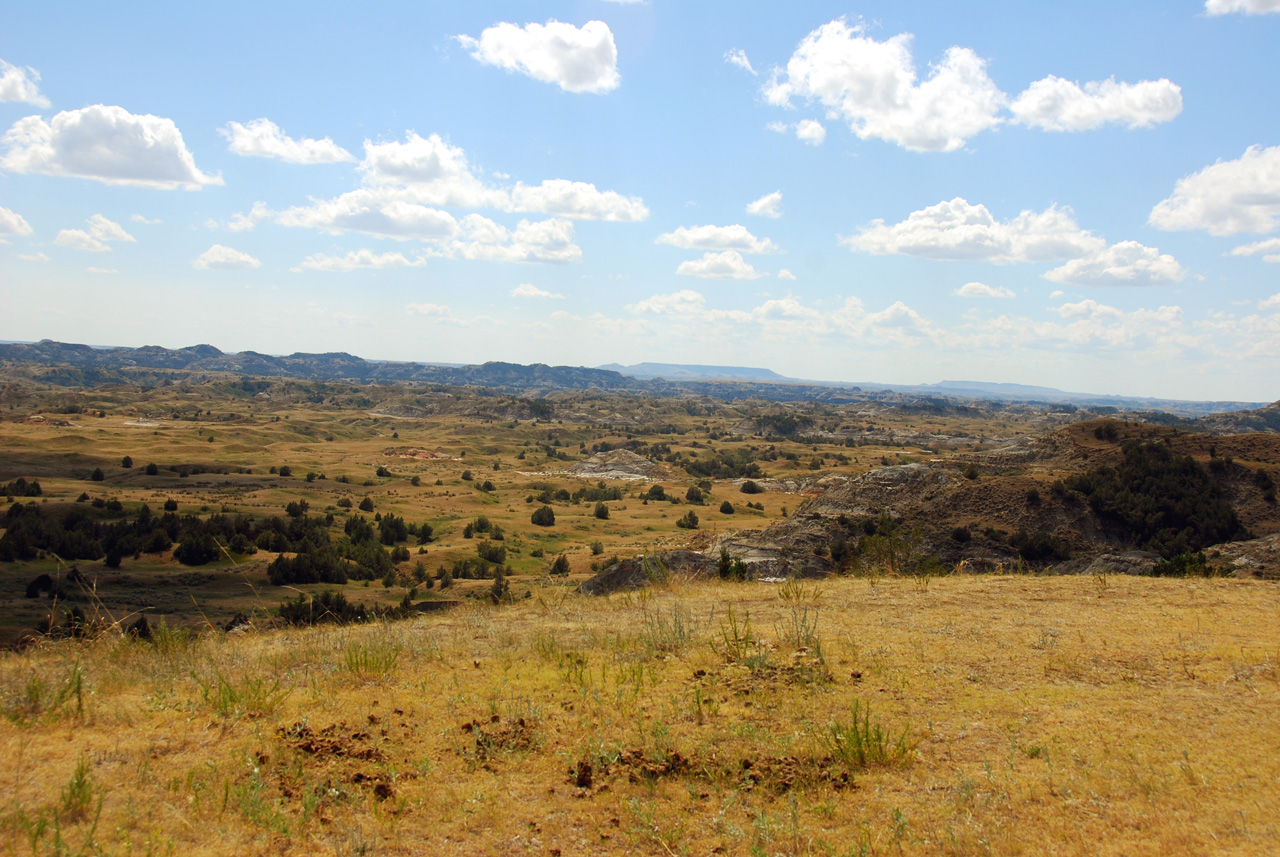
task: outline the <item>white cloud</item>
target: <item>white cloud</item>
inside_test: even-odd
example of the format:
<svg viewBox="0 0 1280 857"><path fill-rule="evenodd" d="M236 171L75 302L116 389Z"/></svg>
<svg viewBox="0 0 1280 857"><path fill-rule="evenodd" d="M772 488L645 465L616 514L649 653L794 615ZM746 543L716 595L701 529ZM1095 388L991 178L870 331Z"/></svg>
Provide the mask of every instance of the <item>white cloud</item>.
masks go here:
<svg viewBox="0 0 1280 857"><path fill-rule="evenodd" d="M1125 124L1130 128L1149 127L1154 123L1171 121L1182 112L1181 88L1167 79L1141 81L1135 84L1116 82L1114 78L1080 84L1051 75L1033 83L1013 101L1010 108L1017 122L1048 131L1080 131L1091 130L1109 122Z"/></svg>
<svg viewBox="0 0 1280 857"><path fill-rule="evenodd" d="M228 229L235 232L250 231L255 228L258 222L272 215L271 211L264 202L255 202L248 213L238 212L233 215L233 219L226 224Z"/></svg>
<svg viewBox="0 0 1280 857"><path fill-rule="evenodd" d="M1260 309L1280 309L1280 291L1278 293L1260 301L1258 305Z"/></svg>
<svg viewBox="0 0 1280 857"><path fill-rule="evenodd" d="M1280 0L1206 0L1205 10L1208 15L1215 16L1239 12L1251 15L1274 13L1280 13Z"/></svg>
<svg viewBox="0 0 1280 857"><path fill-rule="evenodd" d="M136 213L130 216L130 220L133 222L145 225L156 225L161 223L162 221L158 219L149 219L142 215Z"/></svg>
<svg viewBox="0 0 1280 857"><path fill-rule="evenodd" d="M261 262L249 254L221 245L215 244L193 261L193 267L205 270L240 270L255 269L261 266Z"/></svg>
<svg viewBox="0 0 1280 857"><path fill-rule="evenodd" d="M795 99L822 104L828 119L843 119L860 139L881 139L914 151L954 151L963 147L970 137L1004 122L1003 112L1011 107L1016 121L1047 130L1083 130L1118 121L1134 128L1171 120L1181 112L1181 88L1167 80L1122 83L1112 79L1078 84L1053 76L1035 82L1012 103L987 74L986 61L969 48L953 46L931 68L927 79L919 82L911 48L912 35L905 32L881 42L867 36L865 24L839 18L809 33L793 53L785 69L775 69L762 94L772 105L791 108ZM820 145L822 136L809 119L797 124L797 134L807 142Z"/></svg>
<svg viewBox="0 0 1280 857"><path fill-rule="evenodd" d="M777 275L778 279L791 281L795 281L797 278L789 269L783 268L778 271Z"/></svg>
<svg viewBox="0 0 1280 857"><path fill-rule="evenodd" d="M205 185L223 185L222 176L208 176L198 169L175 123L170 119L149 115L134 115L119 107L98 104L76 110L59 112L47 123L40 116L30 116L16 121L2 139L6 151L0 162L0 167L19 173L37 173L90 179L113 185L127 185L160 189L198 189Z"/></svg>
<svg viewBox="0 0 1280 857"><path fill-rule="evenodd" d="M57 245L88 252L109 252L112 248L107 244L91 236L87 231L81 230L64 229L59 232L54 241Z"/></svg>
<svg viewBox="0 0 1280 857"><path fill-rule="evenodd" d="M565 264L578 263L582 257L581 248L574 243L574 229L572 221L561 219L538 221L521 220L514 230L510 230L495 222L480 215L473 214L461 219L458 238L447 243L442 248L428 251L428 255L457 259L506 262L535 262Z"/></svg>
<svg viewBox="0 0 1280 857"><path fill-rule="evenodd" d="M727 226L708 225L691 227L679 227L672 232L659 235L654 243L667 244L686 249L713 250L735 250L745 253L761 254L778 252L779 248L769 239L760 239L753 235L743 225L735 224Z"/></svg>
<svg viewBox="0 0 1280 857"><path fill-rule="evenodd" d="M478 39L465 35L457 36L458 42L482 63L521 73L541 82L554 84L569 92L606 93L618 87L621 82L617 67L617 52L612 32L605 22L593 20L578 28L570 24L551 20L546 24L531 23L523 27L504 22L485 29Z"/></svg>
<svg viewBox="0 0 1280 857"><path fill-rule="evenodd" d="M117 274L119 273L118 269L94 267L86 267L86 272L97 274Z"/></svg>
<svg viewBox="0 0 1280 857"><path fill-rule="evenodd" d="M705 298L701 293L688 289L665 295L655 295L645 300L625 306L627 310L634 313L648 313L660 315L671 315L687 317L701 313L705 307Z"/></svg>
<svg viewBox="0 0 1280 857"><path fill-rule="evenodd" d="M19 254L18 258L25 261L34 262L49 262L51 258L41 251L33 254Z"/></svg>
<svg viewBox="0 0 1280 857"><path fill-rule="evenodd" d="M96 214L88 219L90 233L93 237L103 241L129 242L133 243L136 239L125 231L123 227L100 214Z"/></svg>
<svg viewBox="0 0 1280 857"><path fill-rule="evenodd" d="M1280 261L1280 255L1270 255L1274 251L1280 254L1280 238L1274 238L1239 246L1231 250L1228 255L1235 256L1249 256L1261 253L1268 254L1264 256L1264 261L1271 262Z"/></svg>
<svg viewBox="0 0 1280 857"><path fill-rule="evenodd" d="M391 192L408 201L436 206L483 207L510 208L509 194L499 189L489 187L473 174L464 149L445 142L437 133L425 138L409 131L404 142L364 142L365 157L358 168L365 188L379 188Z"/></svg>
<svg viewBox="0 0 1280 857"><path fill-rule="evenodd" d="M905 221L889 226L879 219L845 242L853 249L874 254L900 254L947 261L983 261L995 264L1027 262L1066 262L1043 275L1054 282L1096 286L1129 285L1152 285L1181 281L1187 271L1171 256L1131 240L1108 246L1104 239L1078 226L1070 209L1053 206L1040 213L1026 210L1010 221L997 221L983 205L973 205L959 197L911 213Z"/></svg>
<svg viewBox="0 0 1280 857"><path fill-rule="evenodd" d="M524 283L518 285L511 290L510 297L529 299L564 299L564 295L547 291L528 283Z"/></svg>
<svg viewBox="0 0 1280 857"><path fill-rule="evenodd" d="M359 189L327 201L316 201L310 206L291 208L277 215L277 222L284 226L313 228L332 234L355 232L398 240L413 239L435 241L448 240L458 233L458 221L446 211L392 198L375 190Z"/></svg>
<svg viewBox="0 0 1280 857"><path fill-rule="evenodd" d="M511 211L543 213L577 219L630 222L641 221L647 218L650 212L639 197L626 197L614 191L598 191L594 184L557 179L544 181L539 185L530 187L518 182L511 192Z"/></svg>
<svg viewBox="0 0 1280 857"><path fill-rule="evenodd" d="M966 298L1016 298L1016 293L1006 287L992 286L979 282L969 282L955 290L952 294Z"/></svg>
<svg viewBox="0 0 1280 857"><path fill-rule="evenodd" d="M64 229L59 232L54 243L58 245L89 252L107 252L111 250L110 242L135 242L134 237L129 234L117 223L98 213L87 219L89 230L78 230Z"/></svg>
<svg viewBox="0 0 1280 857"><path fill-rule="evenodd" d="M790 129L788 123L780 121L771 121L766 124L766 129L778 134L786 134Z"/></svg>
<svg viewBox="0 0 1280 857"><path fill-rule="evenodd" d="M1059 299L1065 296L1065 292L1062 290L1055 290L1050 293L1050 299Z"/></svg>
<svg viewBox="0 0 1280 857"><path fill-rule="evenodd" d="M316 164L355 161L351 153L334 143L332 139L327 137L321 140L307 138L296 140L289 137L274 123L264 117L242 124L231 120L218 132L229 141L228 151L244 156L274 158L297 164Z"/></svg>
<svg viewBox="0 0 1280 857"><path fill-rule="evenodd" d="M735 250L727 250L721 253L707 252L701 259L685 261L678 266L676 274L712 279L755 279L766 275L758 272Z"/></svg>
<svg viewBox="0 0 1280 857"><path fill-rule="evenodd" d="M758 74L752 66L744 50L740 49L733 49L726 52L724 56L724 60L729 63L743 69L754 76Z"/></svg>
<svg viewBox="0 0 1280 857"><path fill-rule="evenodd" d="M19 67L0 59L0 102L22 102L46 109L50 106L49 100L38 91L40 75L35 69Z"/></svg>
<svg viewBox="0 0 1280 857"><path fill-rule="evenodd" d="M820 122L810 119L806 119L796 123L795 130L797 138L810 145L819 146L825 141L826 129Z"/></svg>
<svg viewBox="0 0 1280 857"><path fill-rule="evenodd" d="M0 240L5 236L27 236L32 234L32 228L26 220L20 215L7 208L0 207Z"/></svg>
<svg viewBox="0 0 1280 857"><path fill-rule="evenodd" d="M1149 223L1163 230L1203 229L1214 235L1223 236L1244 232L1265 233L1280 228L1280 146L1265 148L1251 145L1239 159L1218 162L1178 181L1173 194L1156 205L1149 216Z"/></svg>
<svg viewBox="0 0 1280 857"><path fill-rule="evenodd" d="M297 266L289 269L296 273L308 270L342 273L364 268L379 269L402 267L419 267L427 264L424 258L409 259L399 252L389 252L377 254L367 249L349 252L344 256L317 254L308 257Z"/></svg>
<svg viewBox="0 0 1280 857"><path fill-rule="evenodd" d="M746 212L753 215L771 218L779 218L781 214L782 191L775 191L760 198L746 205Z"/></svg>
<svg viewBox="0 0 1280 857"><path fill-rule="evenodd" d="M1087 299L1073 304L1065 304L1055 309L1058 314L1065 318L1119 318L1125 314L1117 308L1099 303L1091 299Z"/></svg>
<svg viewBox="0 0 1280 857"><path fill-rule="evenodd" d="M953 151L963 146L968 137L1000 123L998 114L1008 100L986 73L985 61L969 48L953 47L932 68L928 79L918 84L914 61L910 51L911 34L899 34L882 43L865 36L861 22L851 26L842 18L823 25L806 36L788 62L785 70L775 70L763 93L771 104L790 107L793 97L822 104L831 118L843 118L860 139L882 139L916 151Z"/></svg>
<svg viewBox="0 0 1280 857"><path fill-rule="evenodd" d="M949 261L985 261L997 264L1056 261L1077 258L1106 249L1105 241L1078 226L1070 209L1051 206L1042 213L1026 210L1010 221L997 221L983 204L973 205L959 197L913 212L902 222L890 226L878 219L845 242L853 249L878 255L899 254Z"/></svg>

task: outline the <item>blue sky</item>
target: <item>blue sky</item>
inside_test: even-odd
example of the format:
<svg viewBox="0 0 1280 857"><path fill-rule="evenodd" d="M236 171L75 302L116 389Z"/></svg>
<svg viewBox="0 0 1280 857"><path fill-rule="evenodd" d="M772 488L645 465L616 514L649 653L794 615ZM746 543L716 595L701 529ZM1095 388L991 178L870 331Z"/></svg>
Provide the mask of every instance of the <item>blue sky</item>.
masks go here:
<svg viewBox="0 0 1280 857"><path fill-rule="evenodd" d="M220 4L10 4L0 21L0 338L179 347L206 341L227 351L348 351L372 359L589 365L649 361L764 366L792 377L910 384L962 379L1040 384L1081 391L1194 399L1276 400L1280 365L1280 0L1044 4L947 2L808 4L580 0L572 3Z"/></svg>

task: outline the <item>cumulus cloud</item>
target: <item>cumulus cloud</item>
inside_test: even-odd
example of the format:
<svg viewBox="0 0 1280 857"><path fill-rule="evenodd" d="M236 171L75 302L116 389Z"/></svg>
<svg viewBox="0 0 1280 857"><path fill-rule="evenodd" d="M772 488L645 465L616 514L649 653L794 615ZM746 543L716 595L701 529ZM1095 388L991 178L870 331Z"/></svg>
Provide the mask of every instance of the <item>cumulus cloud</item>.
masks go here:
<svg viewBox="0 0 1280 857"><path fill-rule="evenodd" d="M654 243L667 244L685 249L714 250L735 250L740 252L757 254L778 252L779 248L769 239L759 239L741 225L736 224L727 226L708 225L691 227L679 227L672 232L661 234Z"/></svg>
<svg viewBox="0 0 1280 857"><path fill-rule="evenodd" d="M4 137L5 154L0 159L0 167L19 173L35 173L91 179L112 185L126 185L160 189L198 189L206 185L222 185L222 177L206 175L198 169L175 123L169 119L146 114L134 115L120 107L99 104L75 110L59 112L48 123L38 115L17 120Z"/></svg>
<svg viewBox="0 0 1280 857"><path fill-rule="evenodd" d="M485 29L478 39L467 35L457 35L458 42L482 63L521 73L541 82L554 84L567 92L606 93L620 86L620 76L617 67L617 52L612 31L603 21L589 21L580 28L553 19L544 24L531 23L523 27L504 22Z"/></svg>
<svg viewBox="0 0 1280 857"><path fill-rule="evenodd" d="M1255 145L1248 148L1239 159L1218 162L1177 181L1172 195L1156 205L1149 216L1149 224L1164 230L1181 230L1202 229L1214 235L1223 236L1244 232L1265 233L1280 228L1280 146L1264 148Z"/></svg>
<svg viewBox="0 0 1280 857"><path fill-rule="evenodd" d="M248 254L216 243L193 261L193 267L204 270L240 270L255 269L261 266L261 261Z"/></svg>
<svg viewBox="0 0 1280 857"><path fill-rule="evenodd" d="M49 100L39 92L38 85L41 76L35 69L28 67L18 67L0 59L0 102L21 102L47 109L50 105Z"/></svg>
<svg viewBox="0 0 1280 857"><path fill-rule="evenodd" d="M789 269L783 268L778 271L777 275L778 279L792 281L798 279Z"/></svg>
<svg viewBox="0 0 1280 857"><path fill-rule="evenodd" d="M1043 212L1025 210L1012 220L998 222L983 204L972 205L960 196L911 213L904 221L890 226L879 218L845 242L852 249L877 255L900 254L949 261L985 261L997 264L1057 261L1089 255L1105 249L1105 241L1078 226L1070 209L1051 206Z"/></svg>
<svg viewBox="0 0 1280 857"><path fill-rule="evenodd" d="M228 229L235 232L250 231L256 227L257 223L273 214L264 202L255 202L248 213L237 212L227 224Z"/></svg>
<svg viewBox="0 0 1280 857"><path fill-rule="evenodd" d="M1072 260L1046 273L1045 278L1058 283L1092 286L1149 286L1178 282L1185 278L1187 272L1174 257L1134 241L1123 241L1090 256Z"/></svg>
<svg viewBox="0 0 1280 857"><path fill-rule="evenodd" d="M782 214L781 208L782 194L781 190L765 195L747 205L746 212L753 215L771 218L779 218Z"/></svg>
<svg viewBox="0 0 1280 857"><path fill-rule="evenodd" d="M564 299L564 295L547 291L528 283L522 283L513 288L510 293L511 297L527 299Z"/></svg>
<svg viewBox="0 0 1280 857"><path fill-rule="evenodd" d="M1107 123L1123 124L1130 128L1149 127L1153 124L1170 121L1180 114L1183 106L1180 87L1166 79L1141 81L1135 84L1119 83L1114 79L1087 82L1082 86L1075 82L1051 75L1033 83L1013 101L1010 108L1017 122L1049 131L1083 131L1093 129Z"/></svg>
<svg viewBox="0 0 1280 857"><path fill-rule="evenodd" d="M458 222L450 213L436 208L388 197L374 190L360 189L326 201L316 201L312 205L291 208L278 214L276 220L283 226L312 228L332 234L354 232L399 240L419 240L440 241L452 238L458 231Z"/></svg>
<svg viewBox="0 0 1280 857"><path fill-rule="evenodd" d="M763 93L769 103L790 108L793 99L820 103L832 118L842 118L860 139L882 139L916 151L952 151L963 146L968 137L999 123L998 113L1008 100L986 73L986 62L969 48L953 47L932 68L928 79L919 83L910 47L911 34L899 34L882 43L866 36L863 23L850 25L843 17L823 25L805 36L783 70L775 70Z"/></svg>
<svg viewBox="0 0 1280 857"><path fill-rule="evenodd" d="M797 138L810 145L819 146L825 141L826 129L820 122L810 119L806 119L796 123L795 130Z"/></svg>
<svg viewBox="0 0 1280 857"><path fill-rule="evenodd" d="M659 315L691 316L702 312L705 307L705 297L699 292L687 289L664 295L655 295L645 300L625 306L627 310L634 313L649 313Z"/></svg>
<svg viewBox="0 0 1280 857"><path fill-rule="evenodd" d="M142 215L136 213L130 216L130 220L133 222L145 225L156 225L161 223L162 221L158 219L149 219Z"/></svg>
<svg viewBox="0 0 1280 857"><path fill-rule="evenodd" d="M1280 292L1260 301L1259 304L1259 309L1271 309L1273 308L1280 309Z"/></svg>
<svg viewBox="0 0 1280 857"><path fill-rule="evenodd" d="M355 161L351 153L334 143L332 139L327 137L322 140L306 138L298 140L289 137L273 122L265 118L259 118L244 124L232 121L219 129L219 133L229 141L228 150L238 155L255 157L274 158L297 164L316 164Z"/></svg>
<svg viewBox="0 0 1280 857"><path fill-rule="evenodd" d="M1280 238L1275 238L1236 247L1230 251L1229 256L1250 256L1264 253L1263 260L1269 263L1280 263Z"/></svg>
<svg viewBox="0 0 1280 857"><path fill-rule="evenodd" d="M1054 309L1058 314L1065 318L1120 318L1125 314L1118 308L1099 303L1091 299L1086 299L1077 303L1069 303Z"/></svg>
<svg viewBox="0 0 1280 857"><path fill-rule="evenodd" d="M0 207L0 241L4 240L4 236L27 236L32 234L32 228L26 220L20 215L7 208Z"/></svg>
<svg viewBox="0 0 1280 857"><path fill-rule="evenodd" d="M86 221L89 225L88 230L70 229L61 230L55 238L55 244L89 252L107 252L111 250L110 242L135 242L135 238L126 232L122 226L100 214L95 214Z"/></svg>
<svg viewBox="0 0 1280 857"><path fill-rule="evenodd" d="M700 259L681 262L676 271L677 275L681 275L712 279L755 279L766 275L757 271L743 259L737 250L728 250L719 253L708 252Z"/></svg>
<svg viewBox="0 0 1280 857"><path fill-rule="evenodd" d="M966 298L1015 298L1016 294L1008 288L988 285L977 281L967 283L954 291L954 295Z"/></svg>
<svg viewBox="0 0 1280 857"><path fill-rule="evenodd" d="M296 273L308 270L343 273L358 269L380 269L400 267L419 267L426 264L425 259L419 257L411 260L398 252L389 252L377 254L367 249L348 252L344 257L324 254L315 254L306 258L297 266L289 269Z"/></svg>
<svg viewBox="0 0 1280 857"><path fill-rule="evenodd" d="M740 49L733 49L724 53L724 60L729 63L743 69L754 76L758 74L752 66L744 50Z"/></svg>
<svg viewBox="0 0 1280 857"><path fill-rule="evenodd" d="M511 194L511 210L522 212L535 212L580 219L627 222L641 221L649 217L649 210L639 197L626 197L614 191L598 191L594 184L557 179L544 181L539 185L530 187L518 182Z"/></svg>
<svg viewBox="0 0 1280 857"><path fill-rule="evenodd" d="M1078 226L1070 209L1051 206L1043 212L1024 211L1011 221L997 221L983 205L973 205L959 197L911 213L906 220L892 226L879 219L844 242L853 249L874 254L900 254L947 261L983 261L995 264L1035 262L1066 262L1044 274L1054 282L1096 286L1163 284L1183 280L1187 271L1171 256L1130 240L1109 246L1104 239Z"/></svg>
<svg viewBox="0 0 1280 857"><path fill-rule="evenodd" d="M533 186L519 182L508 188L489 185L475 174L464 150L434 134L424 138L411 131L403 142L365 142L365 156L358 168L363 187L330 200L313 200L310 205L293 207L276 215L277 222L287 226L311 227L330 232L353 231L401 240L449 241L458 235L458 220L440 207L483 208L525 213L548 213L560 218L623 222L647 219L649 211L640 198L597 189L594 184L553 178ZM256 205L250 215L237 215L230 228L249 228L269 211Z"/></svg>
<svg viewBox="0 0 1280 857"><path fill-rule="evenodd" d="M459 225L458 236L437 249L428 250L428 255L454 259L506 262L535 262L559 264L580 263L582 256L581 248L574 243L574 227L572 221L561 219L538 221L521 220L515 229L511 230L481 215L472 214L462 219Z"/></svg>
<svg viewBox="0 0 1280 857"><path fill-rule="evenodd" d="M790 129L788 123L780 121L771 121L765 124L766 129L779 134L786 134Z"/></svg>
<svg viewBox="0 0 1280 857"><path fill-rule="evenodd" d="M25 261L34 262L46 262L50 261L50 257L41 251L33 254L19 254L18 258Z"/></svg>
<svg viewBox="0 0 1280 857"><path fill-rule="evenodd" d="M1206 13L1211 16L1216 16L1234 13L1242 13L1252 15L1274 13L1280 13L1280 0L1206 0L1205 7Z"/></svg>
<svg viewBox="0 0 1280 857"><path fill-rule="evenodd" d="M1012 110L1015 121L1047 130L1086 130L1113 121L1135 128L1171 120L1181 112L1181 88L1166 79L1129 84L1112 79L1078 84L1052 75L1034 83L1015 100L999 89L986 71L987 62L968 47L952 46L932 65L927 79L920 81L911 51L912 34L904 33L880 42L866 35L866 25L841 18L818 27L803 39L783 69L776 69L762 91L767 102L776 106L791 108L794 100L822 105L828 119L843 119L860 139L880 139L914 151L954 151L963 147L968 139L1005 121L1005 110ZM820 145L823 133L805 120L796 126L797 135L807 142Z"/></svg>

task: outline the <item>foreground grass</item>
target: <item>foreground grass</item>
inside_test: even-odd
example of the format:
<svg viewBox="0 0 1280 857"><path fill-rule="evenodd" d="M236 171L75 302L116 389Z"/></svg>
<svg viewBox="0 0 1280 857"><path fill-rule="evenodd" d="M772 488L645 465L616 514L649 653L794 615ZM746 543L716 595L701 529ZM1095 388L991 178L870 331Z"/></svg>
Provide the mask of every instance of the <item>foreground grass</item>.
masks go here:
<svg viewBox="0 0 1280 857"><path fill-rule="evenodd" d="M1117 854L1276 853L1280 848L1280 589L1249 581L951 576L921 586L902 579L852 579L780 586L682 582L651 592L593 599L551 591L502 609L478 604L393 625L200 637L162 631L153 642L57 643L0 659L0 838L6 853L211 854Z"/></svg>

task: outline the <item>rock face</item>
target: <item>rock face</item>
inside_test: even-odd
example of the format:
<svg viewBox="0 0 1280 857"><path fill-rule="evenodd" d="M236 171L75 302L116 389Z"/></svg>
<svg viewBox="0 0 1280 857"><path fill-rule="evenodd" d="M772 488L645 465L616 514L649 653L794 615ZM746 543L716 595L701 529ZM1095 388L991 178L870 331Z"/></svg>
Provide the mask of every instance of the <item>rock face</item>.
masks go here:
<svg viewBox="0 0 1280 857"><path fill-rule="evenodd" d="M1085 557L1072 560L1049 567L1045 572L1051 574L1095 574L1099 573L1114 574L1148 575L1161 558L1158 554L1142 551L1127 551L1119 553L1107 553L1091 557Z"/></svg>
<svg viewBox="0 0 1280 857"><path fill-rule="evenodd" d="M1229 568L1234 577L1280 580L1280 532L1266 537L1248 541L1228 543L1216 546L1206 551L1206 556L1212 565Z"/></svg>
<svg viewBox="0 0 1280 857"><path fill-rule="evenodd" d="M650 556L629 558L610 565L579 587L581 592L592 595L603 595L622 590L634 590L677 575L700 577L717 575L718 562L693 551L677 550Z"/></svg>
<svg viewBox="0 0 1280 857"><path fill-rule="evenodd" d="M659 478L662 468L651 460L627 450L618 449L596 454L567 468L566 473L582 478L603 479L638 480Z"/></svg>

